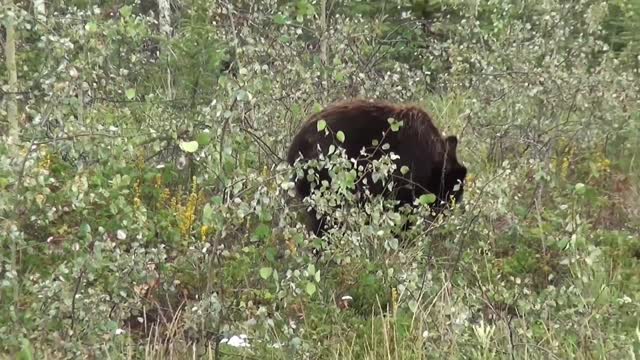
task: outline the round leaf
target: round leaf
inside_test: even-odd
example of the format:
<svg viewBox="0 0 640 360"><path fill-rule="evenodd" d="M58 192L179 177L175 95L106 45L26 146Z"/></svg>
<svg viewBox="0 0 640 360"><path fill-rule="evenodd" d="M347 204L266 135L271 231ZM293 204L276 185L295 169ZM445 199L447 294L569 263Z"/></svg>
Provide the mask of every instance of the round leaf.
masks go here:
<svg viewBox="0 0 640 360"><path fill-rule="evenodd" d="M199 146L199 145L197 141L193 141L185 142L181 141L179 146L181 147L179 148L188 153L193 153L197 151Z"/></svg>
<svg viewBox="0 0 640 360"><path fill-rule="evenodd" d="M314 264L309 264L307 270L308 274L312 276L314 275L316 271L315 266Z"/></svg>
<svg viewBox="0 0 640 360"><path fill-rule="evenodd" d="M198 134L196 139L197 143L201 146L205 146L209 144L211 139L210 133L202 132Z"/></svg>
<svg viewBox="0 0 640 360"><path fill-rule="evenodd" d="M315 293L317 289L316 290L316 285L312 282L307 282L306 289L305 289L308 295L311 296Z"/></svg>
<svg viewBox="0 0 640 360"><path fill-rule="evenodd" d="M264 267L260 269L259 272L260 277L266 280L267 279L272 275L273 271L274 270L270 267Z"/></svg>
<svg viewBox="0 0 640 360"><path fill-rule="evenodd" d="M274 22L279 25L285 25L287 21L287 19L284 15L280 14L277 15L273 17L273 19Z"/></svg>
<svg viewBox="0 0 640 360"><path fill-rule="evenodd" d="M264 240L268 239L271 235L271 228L266 224L263 223L259 224L255 230L255 237L259 240Z"/></svg>
<svg viewBox="0 0 640 360"><path fill-rule="evenodd" d="M97 30L97 26L96 22L90 21L92 22L88 22L85 26L85 30L87 30L89 32L95 32Z"/></svg>
<svg viewBox="0 0 640 360"><path fill-rule="evenodd" d="M317 131L319 132L325 130L326 126L326 121L324 120L319 120L317 123Z"/></svg>
<svg viewBox="0 0 640 360"><path fill-rule="evenodd" d="M136 90L133 88L127 88L125 92L125 96L130 100L134 99L136 95Z"/></svg>
<svg viewBox="0 0 640 360"><path fill-rule="evenodd" d="M418 202L422 205L428 205L434 203L436 200L436 196L433 194L424 194L419 197Z"/></svg>
<svg viewBox="0 0 640 360"><path fill-rule="evenodd" d="M119 13L120 13L122 17L129 17L132 13L132 7L128 5L124 6L123 6L119 9Z"/></svg>
<svg viewBox="0 0 640 360"><path fill-rule="evenodd" d="M340 131L338 131L336 135L336 136L338 140L339 141L343 143L344 143L345 139L345 135L344 132Z"/></svg>
<svg viewBox="0 0 640 360"><path fill-rule="evenodd" d="M244 90L239 90L236 95L237 100L241 102L245 101L249 101L251 98L251 94Z"/></svg>

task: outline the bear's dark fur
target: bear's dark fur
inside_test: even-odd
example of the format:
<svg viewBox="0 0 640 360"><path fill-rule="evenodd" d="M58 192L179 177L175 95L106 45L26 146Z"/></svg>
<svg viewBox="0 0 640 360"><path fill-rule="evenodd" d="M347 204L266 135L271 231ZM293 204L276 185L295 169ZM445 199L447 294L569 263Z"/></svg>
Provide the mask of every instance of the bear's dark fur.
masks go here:
<svg viewBox="0 0 640 360"><path fill-rule="evenodd" d="M419 108L412 106L400 106L376 101L354 100L334 104L311 116L294 137L288 151L287 160L291 166L299 159L307 160L317 158L321 152L326 154L331 144L343 147L350 158L357 159L362 158L361 149L376 149L368 161L379 158L384 153L393 152L401 158L394 160L398 164L394 179L395 185L393 195L385 194L399 201L400 205L411 204L422 195L431 193L437 196L435 207L436 212L442 210L443 204L447 204L452 196L460 204L463 194L463 183L468 169L457 160L457 138L453 136L443 137L428 114ZM296 179L296 192L302 198L310 195L311 187L306 178ZM317 219L315 211L310 210L309 215L313 232L319 236L324 232L323 219ZM372 182L368 181L370 192L375 195L383 194L383 186L373 186ZM404 122L398 131L392 131L389 118ZM318 120L324 120L329 133L317 129ZM344 144L336 140L336 135L341 130L345 135ZM328 172L320 172L321 179L329 181ZM402 166L408 166L409 172L402 175L400 171ZM374 139L379 141L379 146L371 146ZM382 150L382 143L390 144L386 150ZM356 184L356 190L361 189L361 184Z"/></svg>

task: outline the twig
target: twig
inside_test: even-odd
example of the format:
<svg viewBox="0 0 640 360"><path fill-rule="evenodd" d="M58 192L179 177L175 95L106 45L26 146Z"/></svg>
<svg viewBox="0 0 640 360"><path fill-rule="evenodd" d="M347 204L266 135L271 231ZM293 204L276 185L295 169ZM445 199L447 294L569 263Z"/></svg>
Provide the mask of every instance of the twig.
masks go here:
<svg viewBox="0 0 640 360"><path fill-rule="evenodd" d="M252 136L264 149L268 150L267 152L271 155L279 162L283 162L284 160L283 158L279 156L276 152L259 137L254 133L245 127L241 127L240 129L245 132Z"/></svg>
<svg viewBox="0 0 640 360"><path fill-rule="evenodd" d="M515 360L515 356L514 349L515 351L514 337L513 330L511 325L514 318L510 317L507 323L508 328L509 332L510 353L511 357L512 360Z"/></svg>
<svg viewBox="0 0 640 360"><path fill-rule="evenodd" d="M125 136L119 135L100 133L78 133L80 134L75 134L62 137L57 137L52 139L37 141L34 140L31 144L31 146L38 146L47 144L52 143L58 141L64 141L75 140L82 137L94 137L92 136L99 137L120 138Z"/></svg>
<svg viewBox="0 0 640 360"><path fill-rule="evenodd" d="M71 330L73 330L75 325L75 310L76 298L80 288L80 286L83 280L84 275L86 271L86 267L83 267L83 268L77 280L72 300L71 309Z"/></svg>

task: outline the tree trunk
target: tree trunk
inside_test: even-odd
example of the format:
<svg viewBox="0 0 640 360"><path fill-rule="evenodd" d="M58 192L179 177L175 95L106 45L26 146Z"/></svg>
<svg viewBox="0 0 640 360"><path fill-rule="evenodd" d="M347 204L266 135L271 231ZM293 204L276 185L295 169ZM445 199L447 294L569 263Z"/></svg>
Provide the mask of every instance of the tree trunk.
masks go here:
<svg viewBox="0 0 640 360"><path fill-rule="evenodd" d="M7 85L7 110L9 143L12 144L18 142L19 131L19 127L16 95L18 90L17 85L17 70L15 52L16 33L15 32L15 11L8 12L5 24L6 31L5 48L5 62L7 70L7 76L8 80ZM13 0L5 0L4 4L7 9L14 9Z"/></svg>
<svg viewBox="0 0 640 360"><path fill-rule="evenodd" d="M326 7L327 3L327 0L321 0L321 8L320 21L321 29L322 33L320 39L320 54L323 65L327 65L327 20L326 15L327 11Z"/></svg>
<svg viewBox="0 0 640 360"><path fill-rule="evenodd" d="M159 18L160 31L167 39L170 38L172 30L171 26L170 17L170 5L169 0L158 0ZM168 99L172 99L173 97L172 83L173 83L171 71L170 67L167 67L167 95ZM161 55L170 56L168 52L161 48Z"/></svg>
<svg viewBox="0 0 640 360"><path fill-rule="evenodd" d="M170 37L171 31L172 30L170 20L170 5L169 0L158 0L159 20L160 30L165 36Z"/></svg>

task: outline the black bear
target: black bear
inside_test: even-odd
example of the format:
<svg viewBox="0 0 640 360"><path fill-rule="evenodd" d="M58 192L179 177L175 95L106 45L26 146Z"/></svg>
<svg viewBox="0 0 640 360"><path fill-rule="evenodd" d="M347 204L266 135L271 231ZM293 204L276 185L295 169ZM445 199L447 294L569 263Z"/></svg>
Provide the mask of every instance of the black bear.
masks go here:
<svg viewBox="0 0 640 360"><path fill-rule="evenodd" d="M366 158L366 162L377 159L382 155L392 152L400 157L393 160L398 166L393 176L394 184L392 195L386 192L384 186L375 186L368 180L369 191L374 195L390 196L401 204L413 204L416 199L425 194L433 194L437 198L432 207L437 213L449 204L451 197L458 203L462 201L464 181L468 170L457 159L457 137L453 136L443 137L426 112L416 106L400 106L377 101L352 100L334 104L313 115L304 123L293 139L288 151L287 160L291 166L299 159L304 160L317 159L321 153L326 154L331 145L343 147L350 159L359 159L356 164L363 160L361 149L374 149ZM311 192L311 184L305 176L295 180L295 185L298 196L302 198L309 196ZM310 218L312 230L317 236L321 236L325 229L324 218L318 219L315 212L312 208L308 214ZM331 180L327 171L319 171L320 180ZM356 191L361 189L361 184L356 184ZM318 125L320 120L324 120L324 124Z"/></svg>

